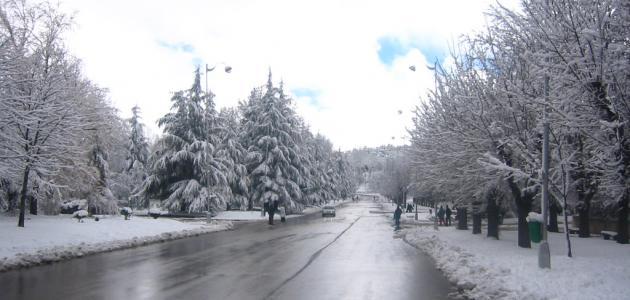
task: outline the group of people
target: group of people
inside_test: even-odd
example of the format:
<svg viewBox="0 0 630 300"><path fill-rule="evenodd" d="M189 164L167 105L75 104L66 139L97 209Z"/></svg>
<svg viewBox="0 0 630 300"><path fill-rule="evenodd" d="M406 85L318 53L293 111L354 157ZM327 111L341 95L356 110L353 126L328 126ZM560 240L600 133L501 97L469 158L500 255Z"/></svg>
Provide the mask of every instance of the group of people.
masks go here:
<svg viewBox="0 0 630 300"><path fill-rule="evenodd" d="M403 212L401 206L399 205L397 205L397 207L394 213L395 229L398 230L400 229L400 219L402 215ZM407 203L406 208L406 212L409 213L413 212L413 206L411 203Z"/></svg>
<svg viewBox="0 0 630 300"><path fill-rule="evenodd" d="M448 207L450 206L446 205L446 209L442 206L441 205L437 211L437 214L438 222L440 226L450 226L451 224L451 220L452 210Z"/></svg>
<svg viewBox="0 0 630 300"><path fill-rule="evenodd" d="M263 213L263 217L265 213L268 213L269 219L268 224L270 225L274 225L273 223L274 215L276 212L280 214L281 220L284 223L286 220L286 212L284 207L279 207L278 202L277 200L271 203L267 202L264 202Z"/></svg>

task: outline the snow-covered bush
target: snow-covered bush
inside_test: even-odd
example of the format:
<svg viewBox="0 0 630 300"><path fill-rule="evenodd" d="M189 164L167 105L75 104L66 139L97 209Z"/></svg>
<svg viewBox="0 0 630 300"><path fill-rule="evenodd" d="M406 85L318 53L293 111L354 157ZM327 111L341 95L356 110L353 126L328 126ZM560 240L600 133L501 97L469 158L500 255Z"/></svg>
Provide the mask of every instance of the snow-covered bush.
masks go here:
<svg viewBox="0 0 630 300"><path fill-rule="evenodd" d="M125 218L125 220L129 220L133 212L133 210L129 207L123 207L120 212Z"/></svg>
<svg viewBox="0 0 630 300"><path fill-rule="evenodd" d="M79 219L78 220L78 222L83 222L83 220L81 219L88 217L88 213L87 210L83 209L76 211L73 214L73 218Z"/></svg>
<svg viewBox="0 0 630 300"><path fill-rule="evenodd" d="M83 199L74 199L67 201L63 202L60 206L60 212L63 214L73 214L78 211L81 210L86 210L87 208L87 200Z"/></svg>

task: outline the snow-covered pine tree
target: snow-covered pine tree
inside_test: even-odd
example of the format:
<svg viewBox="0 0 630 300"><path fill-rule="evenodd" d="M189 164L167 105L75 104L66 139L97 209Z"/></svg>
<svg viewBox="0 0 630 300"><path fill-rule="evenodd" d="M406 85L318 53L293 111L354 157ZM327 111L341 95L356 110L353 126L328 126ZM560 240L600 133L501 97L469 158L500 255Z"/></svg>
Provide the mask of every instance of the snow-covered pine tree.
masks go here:
<svg viewBox="0 0 630 300"><path fill-rule="evenodd" d="M138 189L147 176L147 165L149 154L149 148L148 143L144 135L144 124L141 124L140 109L137 105L132 108L132 116L128 121L130 128L129 139L127 147L127 154L124 173L127 175L129 189L133 195L136 189ZM134 208L142 205L142 203L138 203L140 198L131 196Z"/></svg>
<svg viewBox="0 0 630 300"><path fill-rule="evenodd" d="M96 214L106 213L108 214L117 213L117 202L109 187L109 165L107 159L107 154L104 150L99 139L98 135L95 134L93 147L90 152L89 157L90 165L96 169L98 176L90 193L87 194L89 213Z"/></svg>
<svg viewBox="0 0 630 300"><path fill-rule="evenodd" d="M231 192L227 194L227 200L231 207L237 207L242 210L249 209L253 209L252 203L249 200L249 178L246 166L243 164L247 153L246 149L241 144L239 135L240 129L238 110L233 108L223 108L219 114L219 119L221 123L221 131L219 137L221 141L217 154L220 157L227 163L228 169L226 175Z"/></svg>
<svg viewBox="0 0 630 300"><path fill-rule="evenodd" d="M319 134L313 137L310 133L304 134L305 138L305 145L307 149L308 156L308 175L306 178L306 184L303 190L306 195L309 204L321 204L336 197L335 191L333 183L332 174L328 172L330 170L332 155L332 144L326 138Z"/></svg>
<svg viewBox="0 0 630 300"><path fill-rule="evenodd" d="M225 195L228 189L225 162L218 157L208 135L204 120L204 109L203 105L207 97L201 88L199 69L196 69L193 86L188 90L176 92L171 99L172 103L171 112L167 114L158 121L159 126L163 127L165 134L158 142L151 165L148 177L144 182L139 195L145 199L157 198L163 201L163 206L170 210L184 212L199 212L216 209L223 208L226 202Z"/></svg>
<svg viewBox="0 0 630 300"><path fill-rule="evenodd" d="M336 188L335 188L338 192L338 196L345 199L355 193L357 188L357 184L354 180L356 176L353 173L354 171L348 160L342 152L340 150L333 155L334 159L335 173L338 174L338 180L336 183ZM407 185L410 179L409 173L407 171Z"/></svg>
<svg viewBox="0 0 630 300"><path fill-rule="evenodd" d="M250 176L251 183L250 192L252 201L260 205L276 201L290 210L300 210L302 206L302 201L299 183L302 179L300 160L300 150L297 142L300 138L294 117L295 113L289 104L290 100L284 96L280 89L273 86L270 70L268 81L261 99L250 99L245 107L243 135L248 152L246 163ZM251 95L257 95L254 90Z"/></svg>

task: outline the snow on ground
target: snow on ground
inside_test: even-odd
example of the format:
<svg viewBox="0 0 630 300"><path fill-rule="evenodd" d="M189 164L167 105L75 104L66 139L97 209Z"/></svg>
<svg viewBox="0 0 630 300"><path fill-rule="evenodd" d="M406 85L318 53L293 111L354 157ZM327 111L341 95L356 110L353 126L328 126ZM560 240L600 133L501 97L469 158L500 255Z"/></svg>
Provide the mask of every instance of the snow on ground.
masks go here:
<svg viewBox="0 0 630 300"><path fill-rule="evenodd" d="M210 224L187 222L186 223L171 219L161 218L156 219L139 217L133 217L129 220L124 220L124 216L103 216L98 222L91 218L86 218L82 224L68 215L50 216L27 216L24 229L17 227L17 217L0 216L0 262L0 271L62 260L112 250L127 248L202 234L231 228L231 222L214 222Z"/></svg>
<svg viewBox="0 0 630 300"><path fill-rule="evenodd" d="M571 237L573 257L568 259L565 236L559 233L550 233L549 242L551 253L551 269L538 269L538 244L532 243L532 249L518 248L517 243L517 230L503 230L500 234L500 241L485 237L485 227L482 235L472 235L471 230L456 230L454 226L440 227L437 232L430 225L407 228L405 240L415 245L435 259L437 265L449 279L463 289L466 296L475 299L630 299L630 245L622 245L610 240L604 240L600 237L585 238ZM411 224L403 219L403 223Z"/></svg>

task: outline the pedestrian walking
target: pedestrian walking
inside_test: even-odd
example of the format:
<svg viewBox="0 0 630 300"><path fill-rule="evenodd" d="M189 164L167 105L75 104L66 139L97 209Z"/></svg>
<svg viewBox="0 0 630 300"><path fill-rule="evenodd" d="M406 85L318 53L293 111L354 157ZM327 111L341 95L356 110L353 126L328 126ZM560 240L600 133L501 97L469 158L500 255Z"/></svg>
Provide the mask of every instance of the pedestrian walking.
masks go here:
<svg viewBox="0 0 630 300"><path fill-rule="evenodd" d="M269 208L268 212L269 216L269 225L274 225L273 222L274 215L275 213L278 209L278 201L276 200L272 202L274 203L269 203Z"/></svg>
<svg viewBox="0 0 630 300"><path fill-rule="evenodd" d="M394 213L395 226L396 226L395 230L399 230L400 228L400 219L402 214L402 210L399 205L397 208Z"/></svg>
<svg viewBox="0 0 630 300"><path fill-rule="evenodd" d="M286 222L286 211L284 207L280 207L279 210L280 215L281 219L282 224L283 223Z"/></svg>
<svg viewBox="0 0 630 300"><path fill-rule="evenodd" d="M451 218L452 212L448 205L446 205L445 216L446 214L446 226L450 226L451 224Z"/></svg>
<svg viewBox="0 0 630 300"><path fill-rule="evenodd" d="M440 227L444 225L444 218L445 212L443 206L440 206L439 210L437 211L437 215Z"/></svg>

